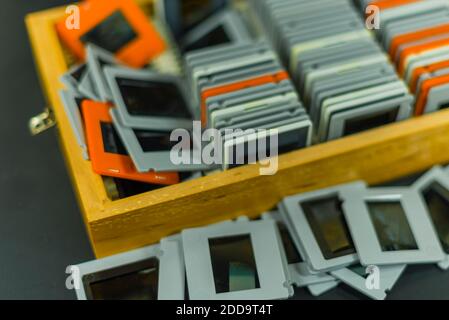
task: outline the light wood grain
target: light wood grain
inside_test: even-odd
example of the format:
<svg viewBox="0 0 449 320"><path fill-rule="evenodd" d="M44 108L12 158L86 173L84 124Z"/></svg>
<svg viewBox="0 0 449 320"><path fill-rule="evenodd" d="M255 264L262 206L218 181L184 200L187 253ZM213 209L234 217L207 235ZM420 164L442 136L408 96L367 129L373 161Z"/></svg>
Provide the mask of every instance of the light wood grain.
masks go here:
<svg viewBox="0 0 449 320"><path fill-rule="evenodd" d="M449 162L449 110L414 119L284 155L279 158L279 172L274 176L260 176L258 166L251 165L121 200L111 201L107 198L101 178L92 172L90 163L83 159L57 94L61 86L57 78L68 68L62 49L53 27L55 21L65 13L59 8L27 16L27 25L43 87L56 116L62 146L94 251L98 258L156 242L162 237L178 232L184 228L198 226L244 215L255 217L275 206L280 199L285 196L361 179L373 184L384 182L426 169L434 165Z"/></svg>

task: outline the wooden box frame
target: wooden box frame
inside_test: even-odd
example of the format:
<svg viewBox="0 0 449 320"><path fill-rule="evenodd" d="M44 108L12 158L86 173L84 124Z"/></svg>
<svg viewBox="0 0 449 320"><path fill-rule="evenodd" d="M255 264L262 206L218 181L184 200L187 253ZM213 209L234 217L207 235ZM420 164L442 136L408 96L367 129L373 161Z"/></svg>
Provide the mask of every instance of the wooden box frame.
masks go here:
<svg viewBox="0 0 449 320"><path fill-rule="evenodd" d="M65 15L65 7L42 11L26 16L26 22L43 88L56 119L61 144L94 252L97 257L102 257L158 242L160 238L176 233L185 228L203 225L243 215L254 217L274 207L283 197L361 179L370 184L380 183L430 168L434 164L449 163L449 110L442 111L341 139L279 156L279 172L273 176L259 176L258 165L250 165L120 200L111 201L108 197L101 177L93 172L90 163L83 158L57 92L64 87L58 79L68 68L70 57L61 45L54 27L55 21ZM139 0L146 10L152 10L152 0Z"/></svg>

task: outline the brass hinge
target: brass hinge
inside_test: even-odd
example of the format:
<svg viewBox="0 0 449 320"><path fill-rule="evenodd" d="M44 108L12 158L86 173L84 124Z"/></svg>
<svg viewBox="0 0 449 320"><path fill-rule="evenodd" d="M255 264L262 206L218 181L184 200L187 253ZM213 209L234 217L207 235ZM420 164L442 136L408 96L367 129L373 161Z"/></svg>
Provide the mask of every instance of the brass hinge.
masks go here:
<svg viewBox="0 0 449 320"><path fill-rule="evenodd" d="M46 108L43 112L36 116L30 119L29 124L29 128L31 135L35 136L35 135L39 134L56 125L56 123L53 112L50 108Z"/></svg>

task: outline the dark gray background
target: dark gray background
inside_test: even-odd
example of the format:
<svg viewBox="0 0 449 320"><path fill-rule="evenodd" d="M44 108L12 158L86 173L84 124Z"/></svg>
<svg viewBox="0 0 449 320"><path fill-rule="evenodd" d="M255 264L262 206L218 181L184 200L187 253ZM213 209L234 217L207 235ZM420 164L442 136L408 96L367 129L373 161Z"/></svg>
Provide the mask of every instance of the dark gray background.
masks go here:
<svg viewBox="0 0 449 320"><path fill-rule="evenodd" d="M0 299L75 299L74 293L65 289L65 270L68 265L85 261L93 258L79 211L58 143L54 129L35 137L28 135L27 122L30 117L40 112L45 104L39 84L23 19L27 13L68 3L62 0L35 0L31 1L3 0L0 12L0 101L2 113L0 120L0 144L2 148L0 159L1 170L0 181ZM389 297L393 299L449 299L449 272L444 273L434 266L410 266ZM326 299L343 298L347 299L364 298L349 288L341 286L320 298ZM298 290L297 298L312 298L305 290Z"/></svg>

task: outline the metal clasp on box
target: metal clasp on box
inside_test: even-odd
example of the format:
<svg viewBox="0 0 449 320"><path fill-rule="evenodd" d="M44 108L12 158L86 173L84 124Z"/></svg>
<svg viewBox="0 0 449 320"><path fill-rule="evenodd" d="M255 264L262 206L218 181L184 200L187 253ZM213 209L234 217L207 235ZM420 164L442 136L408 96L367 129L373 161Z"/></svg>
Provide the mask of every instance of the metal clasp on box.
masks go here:
<svg viewBox="0 0 449 320"><path fill-rule="evenodd" d="M45 108L43 112L34 117L30 119L29 124L29 128L30 132L33 136L39 134L56 125L56 123L53 112L50 108Z"/></svg>

